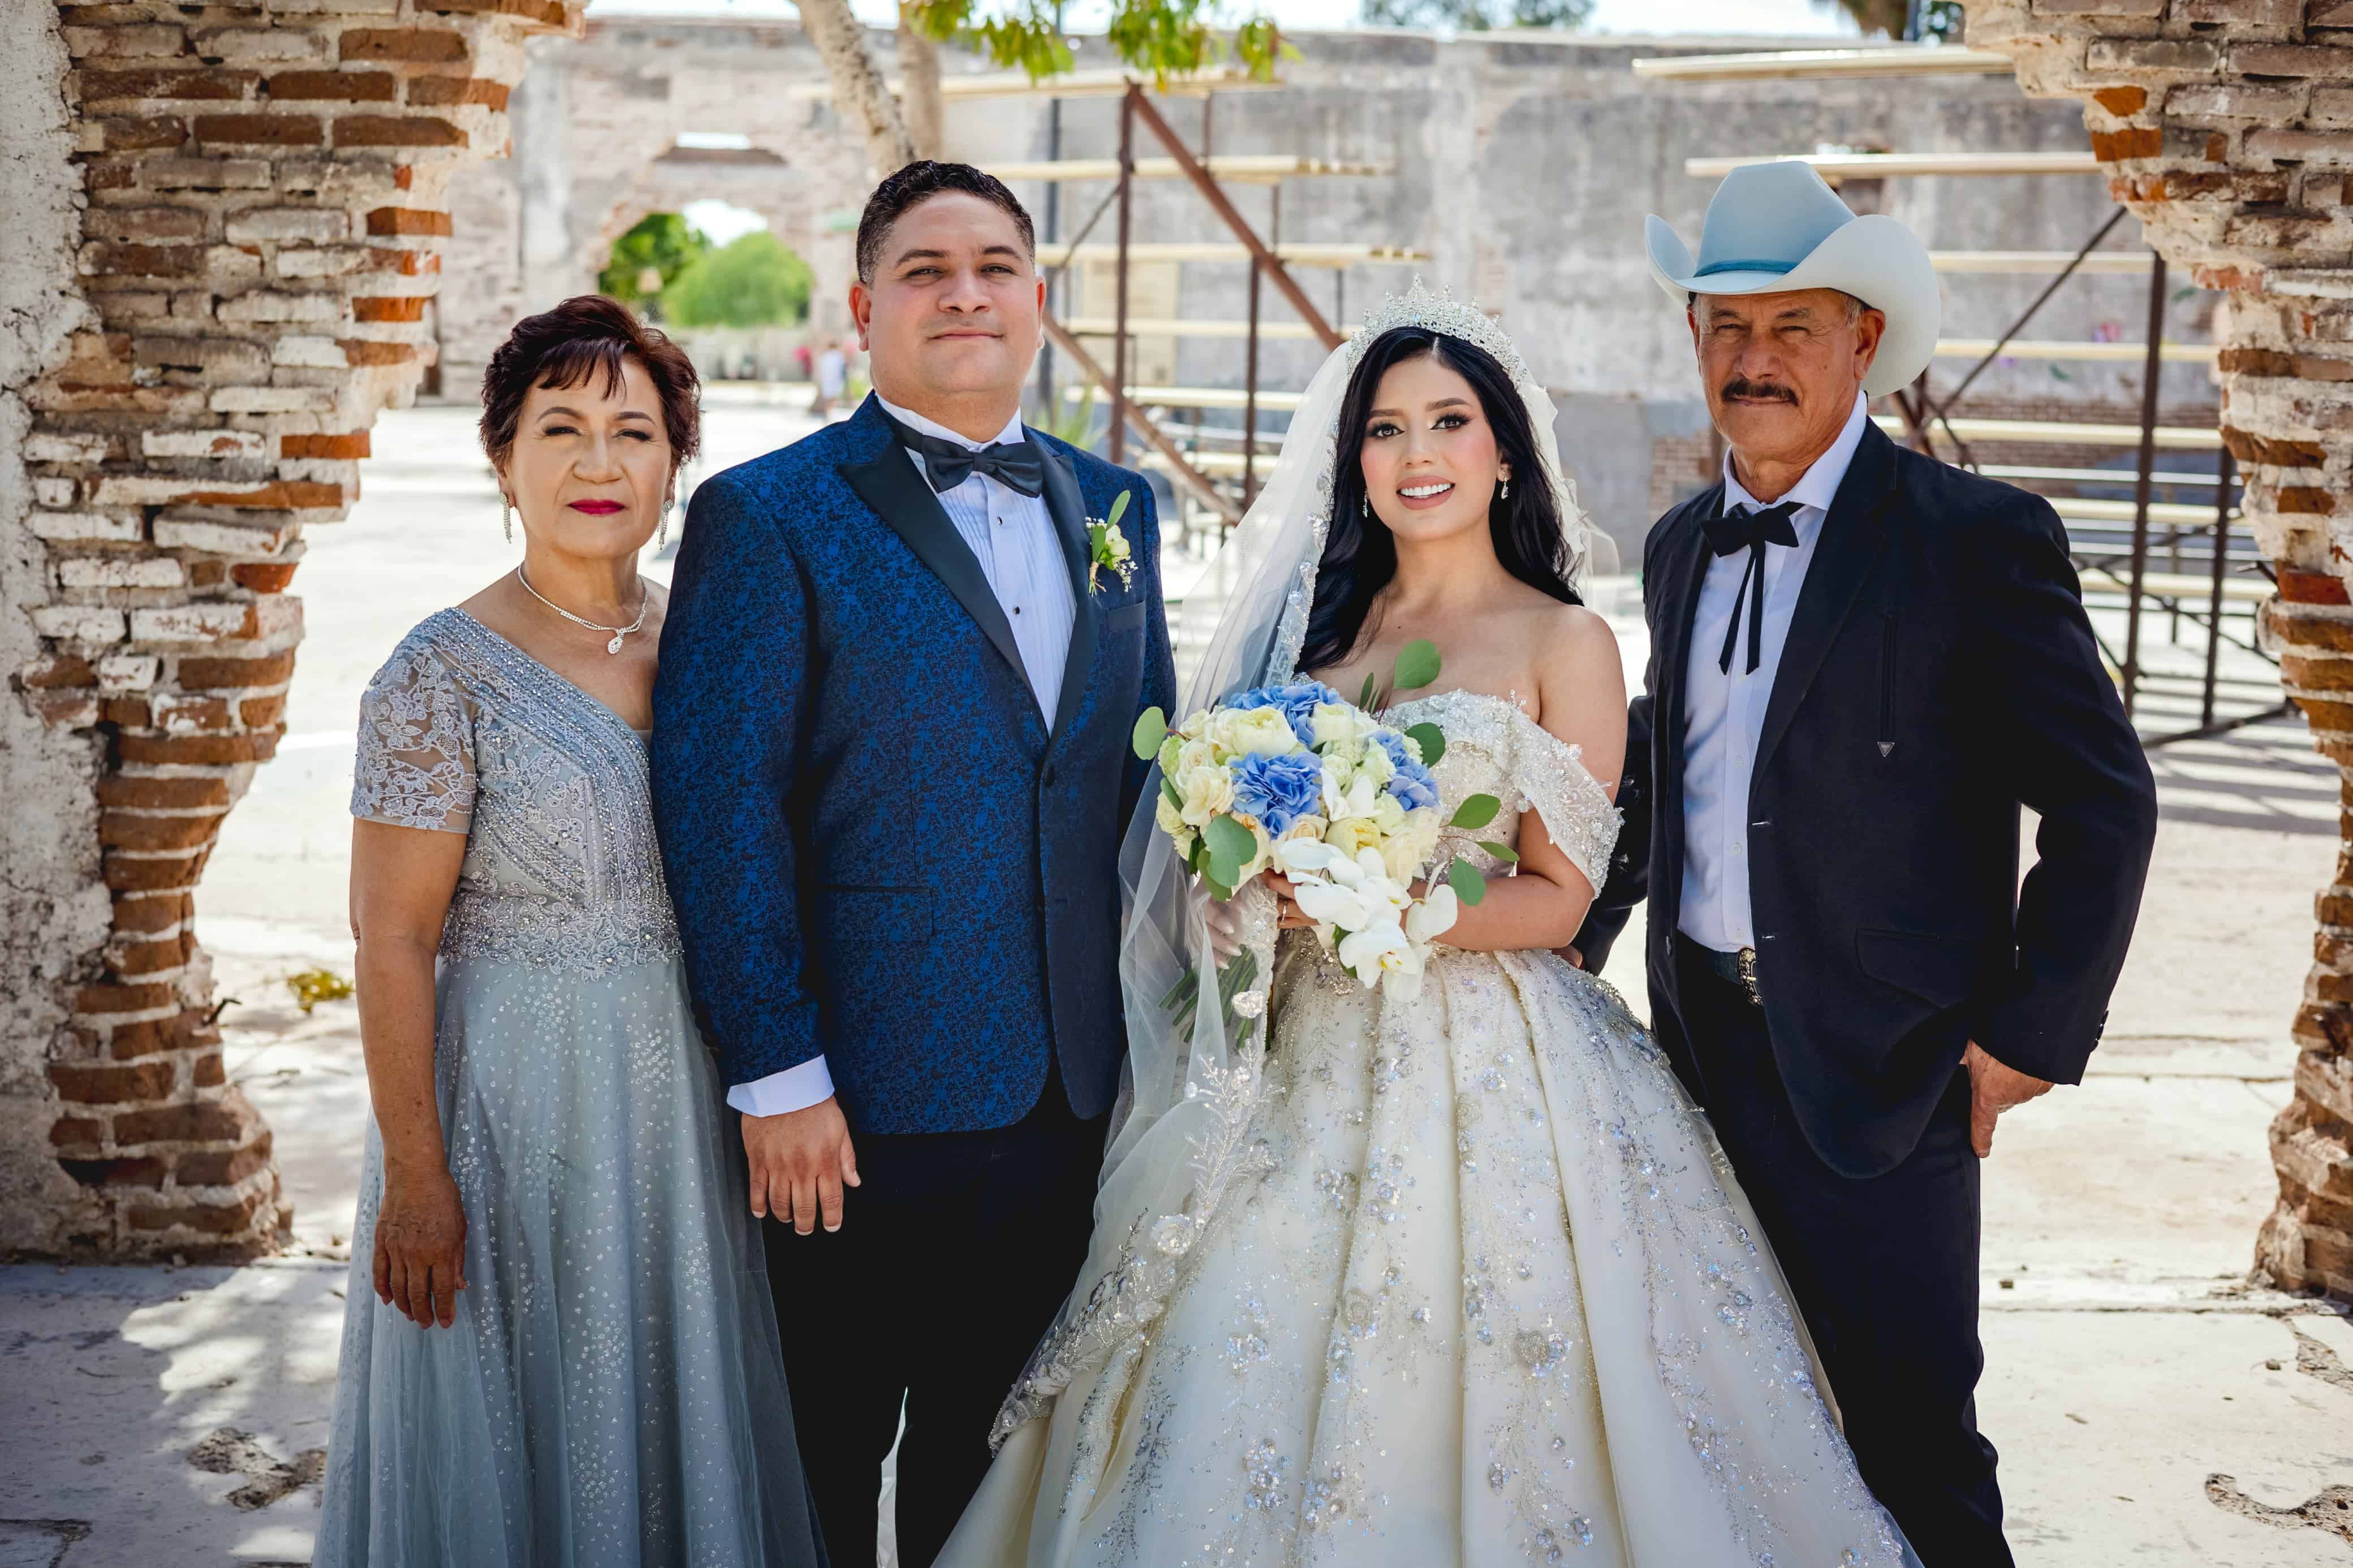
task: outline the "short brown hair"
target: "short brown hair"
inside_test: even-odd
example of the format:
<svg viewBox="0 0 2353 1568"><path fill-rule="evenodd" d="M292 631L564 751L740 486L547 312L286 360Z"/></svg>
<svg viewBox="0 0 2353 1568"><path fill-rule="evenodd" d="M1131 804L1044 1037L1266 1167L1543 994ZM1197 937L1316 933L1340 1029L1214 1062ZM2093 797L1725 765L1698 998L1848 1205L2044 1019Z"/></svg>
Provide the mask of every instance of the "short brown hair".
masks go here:
<svg viewBox="0 0 2353 1568"><path fill-rule="evenodd" d="M607 397L619 390L625 360L637 357L655 386L673 458L673 472L691 458L699 447L699 377L689 357L664 333L642 321L623 304L601 295L582 295L519 321L492 355L484 372L480 434L483 447L494 467L503 470L512 447L523 403L533 386L559 389L580 386L601 372Z"/></svg>
<svg viewBox="0 0 2353 1568"><path fill-rule="evenodd" d="M855 239L858 281L871 286L890 229L907 211L934 195L953 192L973 195L997 206L1015 221L1026 251L1035 259L1035 231L1029 213L1004 183L973 165L921 159L907 164L880 182L863 209Z"/></svg>

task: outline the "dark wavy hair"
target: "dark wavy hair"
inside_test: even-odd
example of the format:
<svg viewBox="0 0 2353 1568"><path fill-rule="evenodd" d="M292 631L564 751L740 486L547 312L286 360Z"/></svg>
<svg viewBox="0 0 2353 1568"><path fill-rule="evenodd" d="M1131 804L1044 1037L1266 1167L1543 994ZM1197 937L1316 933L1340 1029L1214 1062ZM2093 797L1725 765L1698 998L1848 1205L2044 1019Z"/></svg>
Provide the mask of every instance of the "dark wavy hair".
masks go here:
<svg viewBox="0 0 2353 1568"><path fill-rule="evenodd" d="M492 355L484 372L480 436L492 466L503 470L513 444L523 403L533 386L561 390L581 386L601 373L604 395L612 396L620 387L624 361L634 356L643 364L659 402L675 471L691 458L699 447L699 377L689 357L666 334L640 321L627 306L601 295L582 295L518 322Z"/></svg>
<svg viewBox="0 0 2353 1568"><path fill-rule="evenodd" d="M975 166L958 163L922 160L908 163L881 181L867 201L855 235L856 276L862 284L872 285L890 231L909 210L934 195L949 193L970 194L996 205L1013 220L1025 248L1035 258L1034 225L1026 208L1007 184Z"/></svg>
<svg viewBox="0 0 2353 1568"><path fill-rule="evenodd" d="M1465 341L1421 327L1398 327L1383 333L1368 346L1349 381L1338 418L1330 523L1317 571L1315 594L1297 668L1304 673L1344 663L1362 638L1372 604L1396 575L1395 537L1376 513L1367 518L1361 454L1369 413L1382 378L1393 366L1428 356L1468 381L1495 434L1500 458L1522 482L1490 502L1490 533L1498 560L1512 575L1567 605L1582 603L1569 581L1570 558L1558 501L1525 403L1508 374L1492 354Z"/></svg>

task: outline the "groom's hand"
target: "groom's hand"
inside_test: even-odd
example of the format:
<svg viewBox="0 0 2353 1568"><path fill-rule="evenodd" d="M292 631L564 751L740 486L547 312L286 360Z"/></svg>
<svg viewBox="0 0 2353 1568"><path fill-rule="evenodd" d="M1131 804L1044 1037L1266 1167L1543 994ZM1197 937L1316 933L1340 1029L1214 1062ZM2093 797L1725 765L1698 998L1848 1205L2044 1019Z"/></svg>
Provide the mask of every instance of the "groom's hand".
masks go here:
<svg viewBox="0 0 2353 1568"><path fill-rule="evenodd" d="M801 1110L765 1117L744 1114L742 1118L743 1134L749 1163L749 1204L754 1216L773 1216L806 1237L820 1219L827 1232L839 1231L842 1222L844 1185L860 1185L851 1140L837 1099L832 1097Z"/></svg>
<svg viewBox="0 0 2353 1568"><path fill-rule="evenodd" d="M2050 1091L2054 1084L2005 1066L1971 1041L1966 1048L1963 1064L1969 1073L1971 1090L1970 1137L1975 1152L1982 1159L1989 1156L1997 1120L2001 1113Z"/></svg>

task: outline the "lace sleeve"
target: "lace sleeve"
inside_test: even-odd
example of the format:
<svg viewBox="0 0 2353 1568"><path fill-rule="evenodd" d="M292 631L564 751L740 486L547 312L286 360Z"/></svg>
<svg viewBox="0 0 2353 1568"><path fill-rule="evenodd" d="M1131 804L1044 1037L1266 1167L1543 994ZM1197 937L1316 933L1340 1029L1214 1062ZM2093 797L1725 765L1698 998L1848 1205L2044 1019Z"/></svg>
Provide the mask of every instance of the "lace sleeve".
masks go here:
<svg viewBox="0 0 2353 1568"><path fill-rule="evenodd" d="M1623 818L1604 787L1583 765L1581 746L1565 743L1523 714L1519 715L1513 782L1539 816L1554 842L1583 873L1598 894L1605 880Z"/></svg>
<svg viewBox="0 0 2353 1568"><path fill-rule="evenodd" d="M476 788L473 757L473 713L448 665L427 641L414 637L405 642L373 679L361 700L351 812L355 817L406 827L462 833L470 831Z"/></svg>

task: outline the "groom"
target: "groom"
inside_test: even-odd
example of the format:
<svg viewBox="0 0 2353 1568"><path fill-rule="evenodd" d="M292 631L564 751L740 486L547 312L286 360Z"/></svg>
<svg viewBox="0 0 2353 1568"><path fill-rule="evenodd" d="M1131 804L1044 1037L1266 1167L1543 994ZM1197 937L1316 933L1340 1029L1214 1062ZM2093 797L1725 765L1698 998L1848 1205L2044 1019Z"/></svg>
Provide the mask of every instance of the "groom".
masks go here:
<svg viewBox="0 0 2353 1568"><path fill-rule="evenodd" d="M2001 1112L2081 1075L2099 1037L2137 910L2156 824L2153 781L2084 614L2062 524L2045 500L1895 446L1866 416L1866 397L1901 388L1926 367L1938 334L1938 283L1920 243L1891 217L1853 216L1805 164L1776 162L1736 169L1712 200L1695 259L1660 218L1648 220L1652 275L1687 313L1706 398L1728 449L1722 481L1660 519L1644 546L1643 580L1652 658L1630 722L1629 766L1649 819L1629 821L1629 839L1650 839L1648 968L1655 1032L1684 1082L1708 1110L1810 1327L1862 1476L1930 1568L2008 1564L1993 1449L1975 1429L1980 1165ZM1577 946L1596 971L1641 883L1622 859ZM2035 868L2017 881L2020 807L2040 814Z"/></svg>
<svg viewBox="0 0 2353 1568"><path fill-rule="evenodd" d="M1040 335L1043 296L1029 215L1002 183L967 165L917 162L881 182L860 218L851 306L875 391L850 418L700 486L678 562L655 696L654 809L698 1014L742 1122L805 1465L834 1568L874 1563L881 1463L898 1438L897 1542L902 1564L930 1564L987 1468L991 1420L1077 1274L1086 1250L1097 1171L1124 1050L1118 973L1120 840L1145 774L1128 744L1137 713L1175 700L1151 494L1139 479L1021 425L1020 398ZM1101 563L1090 530L1124 493L1129 569Z"/></svg>

